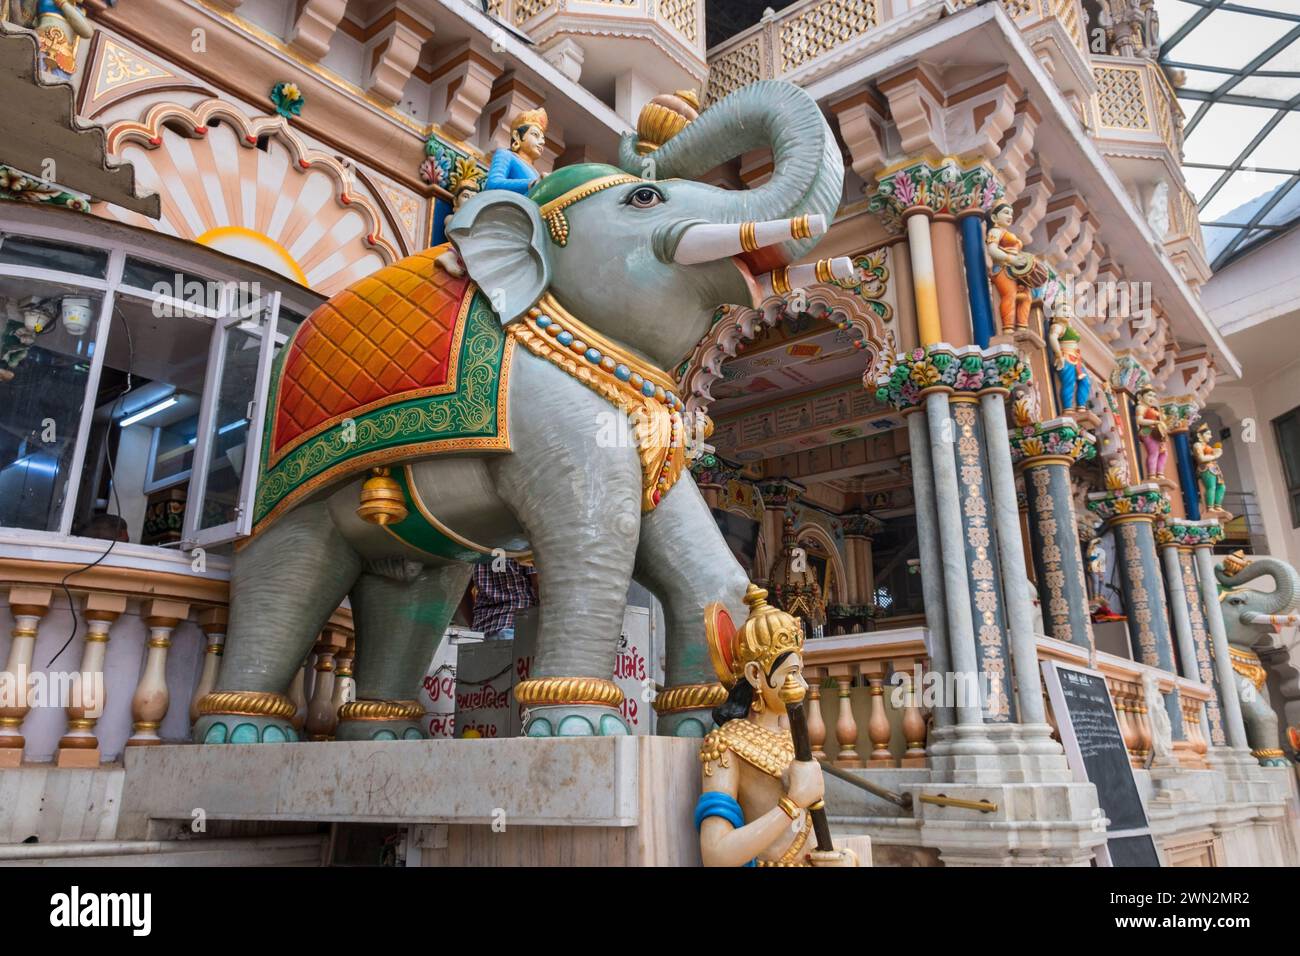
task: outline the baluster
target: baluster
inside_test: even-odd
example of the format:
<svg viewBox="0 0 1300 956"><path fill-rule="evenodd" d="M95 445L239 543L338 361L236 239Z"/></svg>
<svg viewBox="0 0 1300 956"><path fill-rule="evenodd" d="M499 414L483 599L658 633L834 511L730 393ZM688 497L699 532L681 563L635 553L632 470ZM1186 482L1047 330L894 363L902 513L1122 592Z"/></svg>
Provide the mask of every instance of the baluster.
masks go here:
<svg viewBox="0 0 1300 956"><path fill-rule="evenodd" d="M174 629L189 616L189 604L162 600L145 601L141 614L150 630L144 668L132 699L132 736L126 741L127 746L159 745L162 741L159 731L170 705L170 696L166 681L166 663Z"/></svg>
<svg viewBox="0 0 1300 956"><path fill-rule="evenodd" d="M1137 721L1139 744L1138 756L1144 763L1151 754L1153 741L1153 733L1149 718L1148 708L1140 685L1133 685L1133 706Z"/></svg>
<svg viewBox="0 0 1300 956"><path fill-rule="evenodd" d="M821 668L808 668L805 675L809 683L809 703L807 709L807 724L813 760L826 760L824 746L827 732L821 706L821 685L825 675Z"/></svg>
<svg viewBox="0 0 1300 956"><path fill-rule="evenodd" d="M190 703L190 719L192 724L199 719L198 706L200 700L215 689L223 652L228 620L228 610L224 607L204 608L198 615L198 623L206 638L202 671Z"/></svg>
<svg viewBox="0 0 1300 956"><path fill-rule="evenodd" d="M12 587L9 591L9 607L15 620L6 671L0 673L0 706L0 736L0 768L20 766L26 740L21 732L21 727L29 711L29 677L40 623L48 611L52 597L52 590L26 587Z"/></svg>
<svg viewBox="0 0 1300 956"><path fill-rule="evenodd" d="M1047 692L1044 690L1042 695L1044 703L1044 712L1049 725L1051 728L1051 737L1060 744L1060 735L1058 723Z"/></svg>
<svg viewBox="0 0 1300 956"><path fill-rule="evenodd" d="M857 750L858 727L852 710L851 695L851 687L853 676L853 665L841 664L828 668L829 674L835 679L838 689L839 706L836 727L836 736L839 746L839 752L833 763L837 766L847 768L861 768L864 764Z"/></svg>
<svg viewBox="0 0 1300 956"><path fill-rule="evenodd" d="M355 638L349 637L344 648L336 657L335 679L332 697L332 705L336 714L344 704L355 700L355 681L353 677L353 667L355 656Z"/></svg>
<svg viewBox="0 0 1300 956"><path fill-rule="evenodd" d="M326 628L321 634L315 647L316 659L315 667L316 675L305 727L310 741L330 740L337 726L337 710L333 704L333 694L335 682L335 655L345 647L346 639L342 632L332 628Z"/></svg>
<svg viewBox="0 0 1300 956"><path fill-rule="evenodd" d="M74 693L67 708L68 719L66 732L59 742L56 762L58 767L98 767L101 759L95 727L105 705L104 664L112 626L126 608L126 596L91 592L87 596L83 615L87 628L80 672L73 683Z"/></svg>
<svg viewBox="0 0 1300 956"><path fill-rule="evenodd" d="M878 767L892 767L897 765L889 749L891 727L885 705L884 696L884 662L877 661L863 666L861 673L869 688L867 734L872 747L867 766Z"/></svg>
<svg viewBox="0 0 1300 956"><path fill-rule="evenodd" d="M295 707L295 713L291 720L293 727L301 735L307 719L308 709L308 703L305 691L306 672L310 663L305 659L303 663L296 671L285 694Z"/></svg>
<svg viewBox="0 0 1300 956"><path fill-rule="evenodd" d="M913 661L902 662L897 672L901 681L903 696L902 728L907 749L898 765L902 767L926 767L926 743L927 731L925 718L918 703L918 694L913 677L912 667Z"/></svg>
<svg viewBox="0 0 1300 956"><path fill-rule="evenodd" d="M1123 684L1109 677L1107 683L1115 707L1117 719L1121 735L1127 752L1131 760L1136 755L1137 737L1132 718L1131 708Z"/></svg>

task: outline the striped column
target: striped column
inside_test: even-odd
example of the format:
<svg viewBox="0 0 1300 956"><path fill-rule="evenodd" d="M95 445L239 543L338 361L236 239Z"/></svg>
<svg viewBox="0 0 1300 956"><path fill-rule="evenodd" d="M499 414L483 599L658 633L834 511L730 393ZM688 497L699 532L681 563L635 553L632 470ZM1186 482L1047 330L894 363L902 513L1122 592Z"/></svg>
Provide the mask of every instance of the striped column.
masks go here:
<svg viewBox="0 0 1300 956"><path fill-rule="evenodd" d="M996 532L989 519L991 512L984 430L978 410L978 399L968 394L957 394L950 398L956 454L964 553L970 581L970 596L977 666L986 683L987 693L983 701L985 722L1004 723L1015 720L1011 678L1010 649L1007 642L1008 626L1002 582L1002 570L997 547Z"/></svg>
<svg viewBox="0 0 1300 956"><path fill-rule="evenodd" d="M922 347L942 342L942 336L930 226L931 211L924 207L912 207L903 215L908 238L909 256L911 266L919 342Z"/></svg>
<svg viewBox="0 0 1300 956"><path fill-rule="evenodd" d="M1023 471L1032 559L1043 613L1043 624L1048 636L1093 650L1095 643L1092 629L1084 565L1079 543L1070 470L1076 461L1095 457L1095 443L1069 418L1016 427L1011 434L1012 457Z"/></svg>
<svg viewBox="0 0 1300 956"><path fill-rule="evenodd" d="M1145 484L1114 491L1089 495L1088 506L1113 529L1130 641L1135 660L1175 675L1178 673L1167 605L1165 601L1164 581L1155 541L1155 519L1169 513L1169 503L1157 484ZM1181 704L1176 689L1164 697L1175 741L1184 739Z"/></svg>

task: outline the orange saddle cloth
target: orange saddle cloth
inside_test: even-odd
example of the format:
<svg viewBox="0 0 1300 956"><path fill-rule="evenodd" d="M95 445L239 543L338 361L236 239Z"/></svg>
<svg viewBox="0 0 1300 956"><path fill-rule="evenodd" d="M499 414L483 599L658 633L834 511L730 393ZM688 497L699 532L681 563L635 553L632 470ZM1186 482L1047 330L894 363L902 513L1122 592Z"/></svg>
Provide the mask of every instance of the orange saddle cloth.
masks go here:
<svg viewBox="0 0 1300 956"><path fill-rule="evenodd" d="M304 321L276 360L264 432L254 522L255 534L293 503L322 485L375 467L441 451L509 450L505 404L511 345L485 296L468 277L453 277L435 261L449 246L444 245L410 256L363 279L331 298Z"/></svg>

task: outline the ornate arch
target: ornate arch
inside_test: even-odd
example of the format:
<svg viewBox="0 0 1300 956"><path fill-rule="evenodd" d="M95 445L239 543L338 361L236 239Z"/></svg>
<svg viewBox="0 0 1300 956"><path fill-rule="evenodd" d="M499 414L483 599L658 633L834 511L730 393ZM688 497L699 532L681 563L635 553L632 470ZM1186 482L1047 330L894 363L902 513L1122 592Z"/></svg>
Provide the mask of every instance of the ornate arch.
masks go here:
<svg viewBox="0 0 1300 956"><path fill-rule="evenodd" d="M328 295L401 257L399 247L385 235L387 224L377 203L357 190L350 170L336 157L307 145L281 116L247 116L232 103L211 99L190 108L174 103L155 104L142 120L113 123L107 134L108 154L135 164L142 187L160 193L163 217L157 222L107 203L94 209L100 215L198 242L266 266ZM263 148L270 141L285 147L282 154Z"/></svg>
<svg viewBox="0 0 1300 956"><path fill-rule="evenodd" d="M894 351L894 334L885 326L893 318L893 308L884 298L888 286L887 250L883 248L854 257L859 279L840 284L826 284L767 299L757 308L723 305L712 327L678 371L678 383L689 410L706 412L713 399L710 388L723 377L722 366L765 330L793 311L799 292L803 293L804 307L798 311L822 318L856 335L855 343L864 353L864 382L872 384L883 358Z"/></svg>
<svg viewBox="0 0 1300 956"><path fill-rule="evenodd" d="M824 589L823 598L828 607L835 604L846 604L845 594L846 574L841 554L833 538L821 525L811 522L801 522L795 532L796 545L803 546L808 540L816 543L816 553L825 555L831 573L831 587Z"/></svg>

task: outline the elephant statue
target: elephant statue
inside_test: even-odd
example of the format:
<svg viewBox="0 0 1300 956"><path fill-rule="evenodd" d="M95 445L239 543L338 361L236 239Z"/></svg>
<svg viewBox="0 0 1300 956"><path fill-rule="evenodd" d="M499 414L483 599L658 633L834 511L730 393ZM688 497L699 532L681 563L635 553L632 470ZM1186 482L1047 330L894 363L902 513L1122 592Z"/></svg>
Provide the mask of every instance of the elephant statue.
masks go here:
<svg viewBox="0 0 1300 956"><path fill-rule="evenodd" d="M416 691L477 561L530 555L539 572L541 602L537 651L531 676L515 688L529 737L626 734L613 672L629 584L634 579L659 597L666 617L666 692L656 700L660 733L702 736L722 694L707 654L704 609L718 602L740 623L748 584L692 478L684 450L693 422L670 374L706 333L719 305L755 303L762 290L808 266L786 266L807 255L842 200L841 150L814 99L791 83L762 80L721 99L648 155L638 152L636 135L624 136L619 167L588 163L556 169L523 194L489 189L464 201L449 224L448 237L462 268L437 264L450 248L436 247L387 267L333 297L306 320L277 356L258 440L261 453L252 535L238 544L232 567L229 628L216 688L199 703L194 739L207 744L297 740L284 690L330 615L348 597L356 631L356 700L341 707L336 739L415 739L423 736ZM721 164L759 147L773 150L773 174L757 188L733 191L693 180Z"/></svg>
<svg viewBox="0 0 1300 956"><path fill-rule="evenodd" d="M1291 565L1275 558L1261 557L1246 563L1234 555L1224 559L1214 570L1220 589L1220 601L1244 724L1252 753L1264 766L1286 766L1283 752L1279 747L1279 721L1270 699L1266 681L1267 672L1254 648L1262 641L1274 642L1277 631L1283 626L1300 623L1300 576ZM1275 586L1273 591L1265 592L1244 585L1260 577L1272 577Z"/></svg>

